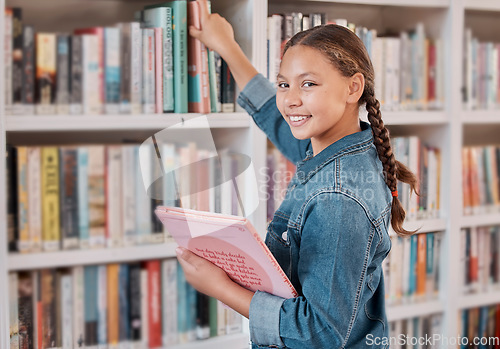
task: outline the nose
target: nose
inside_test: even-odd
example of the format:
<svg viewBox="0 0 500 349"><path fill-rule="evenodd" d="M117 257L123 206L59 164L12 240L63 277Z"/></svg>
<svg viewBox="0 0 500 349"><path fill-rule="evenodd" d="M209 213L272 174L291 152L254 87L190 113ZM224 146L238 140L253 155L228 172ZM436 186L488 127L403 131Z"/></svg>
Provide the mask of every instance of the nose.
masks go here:
<svg viewBox="0 0 500 349"><path fill-rule="evenodd" d="M286 106L290 108L291 107L296 107L301 105L302 103L300 94L300 90L299 88L294 86L290 86L288 90L286 92L284 100Z"/></svg>

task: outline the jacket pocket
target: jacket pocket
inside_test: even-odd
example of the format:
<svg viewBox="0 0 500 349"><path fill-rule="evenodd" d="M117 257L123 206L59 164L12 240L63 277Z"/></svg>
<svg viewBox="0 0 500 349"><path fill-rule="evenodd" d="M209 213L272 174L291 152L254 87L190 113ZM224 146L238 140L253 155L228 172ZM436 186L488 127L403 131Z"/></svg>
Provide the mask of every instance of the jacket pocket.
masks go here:
<svg viewBox="0 0 500 349"><path fill-rule="evenodd" d="M291 278L292 262L291 253L290 238L287 225L288 223L288 216L279 211L276 211L275 216L268 226L266 240L266 244L289 279Z"/></svg>

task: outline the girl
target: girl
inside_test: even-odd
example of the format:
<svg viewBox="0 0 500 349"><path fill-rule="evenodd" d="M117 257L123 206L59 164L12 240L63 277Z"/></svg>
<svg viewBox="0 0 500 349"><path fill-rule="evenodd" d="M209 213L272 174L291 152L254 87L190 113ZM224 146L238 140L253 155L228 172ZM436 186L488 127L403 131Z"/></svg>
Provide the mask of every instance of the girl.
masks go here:
<svg viewBox="0 0 500 349"><path fill-rule="evenodd" d="M334 25L316 27L297 34L286 44L277 80L277 91L250 63L236 42L230 24L217 14L209 14L206 0L198 0L201 8L201 29L191 28L189 33L220 54L228 64L241 91L237 101L253 118L256 123L285 156L297 163L297 171L289 186L285 199L268 226L266 243L300 295L293 299L285 299L262 292L253 293L236 284L218 267L186 250L178 249L178 258L189 283L201 292L214 297L249 318L251 342L254 348L380 348L382 340L387 340L388 330L384 301L384 282L381 264L391 247L388 231L389 221L400 236L412 234L402 228L405 213L397 197L397 179L407 183L415 190L416 180L412 173L394 158L388 132L382 121L378 102L374 95L374 71L368 55L361 40L348 29ZM365 105L370 123L360 122L357 111L361 105Z"/></svg>

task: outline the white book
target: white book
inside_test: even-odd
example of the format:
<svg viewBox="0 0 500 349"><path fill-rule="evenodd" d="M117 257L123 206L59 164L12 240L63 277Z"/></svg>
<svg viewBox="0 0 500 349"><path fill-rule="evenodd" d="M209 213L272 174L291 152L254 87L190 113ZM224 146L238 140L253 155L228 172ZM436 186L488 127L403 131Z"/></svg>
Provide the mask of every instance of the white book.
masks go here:
<svg viewBox="0 0 500 349"><path fill-rule="evenodd" d="M464 79L463 83L464 83L466 89L465 104L464 108L467 110L472 110L472 75L472 30L469 28L465 28L464 37L464 56L463 63Z"/></svg>
<svg viewBox="0 0 500 349"><path fill-rule="evenodd" d="M131 25L130 45L131 49L131 92L131 102L130 100L132 114L141 114L141 105L142 77L142 35L140 25L141 24L137 22L133 22Z"/></svg>
<svg viewBox="0 0 500 349"><path fill-rule="evenodd" d="M153 28L141 28L142 40L142 108L144 114L151 114L155 113L155 66L155 33Z"/></svg>
<svg viewBox="0 0 500 349"><path fill-rule="evenodd" d="M445 64L444 49L444 45L443 41L439 38L434 40L436 51L436 85L435 89L436 93L436 106L435 104L436 109L443 109L445 104Z"/></svg>
<svg viewBox="0 0 500 349"><path fill-rule="evenodd" d="M136 161L135 172L136 170L136 182L135 186L136 194L136 201L135 205L136 209L135 213L137 238L139 243L147 243L151 241L152 221L152 213L151 200L146 191L151 183L152 173L152 158L154 150L152 143L144 143L135 149Z"/></svg>
<svg viewBox="0 0 500 349"><path fill-rule="evenodd" d="M162 342L165 347L174 345L178 343L177 331L178 333L177 322L177 260L170 258L162 261L162 278L161 282L162 288L162 323L163 331L162 329L163 338Z"/></svg>
<svg viewBox="0 0 500 349"><path fill-rule="evenodd" d="M402 288L403 300L406 304L410 299L409 290L410 266L410 259L411 239L409 238L405 239L403 239L403 252L404 260L402 274Z"/></svg>
<svg viewBox="0 0 500 349"><path fill-rule="evenodd" d="M411 106L412 101L411 72L411 43L407 32L403 31L400 35L400 79L399 83L400 89L400 110L408 110Z"/></svg>
<svg viewBox="0 0 500 349"><path fill-rule="evenodd" d="M426 202L427 200L427 218L437 218L437 187L438 183L437 182L438 178L437 169L437 162L435 149L429 147L428 152L428 188Z"/></svg>
<svg viewBox="0 0 500 349"><path fill-rule="evenodd" d="M105 103L105 114L118 114L120 105L120 60L121 44L120 27L106 27L104 30L104 48L105 80L105 94L106 98Z"/></svg>
<svg viewBox="0 0 500 349"><path fill-rule="evenodd" d="M107 294L108 296L107 287L107 265L99 265L97 273L98 273L97 287L97 291L98 325L97 332L98 344L98 348L103 349L107 347L108 338L107 334L108 330L107 321Z"/></svg>
<svg viewBox="0 0 500 349"><path fill-rule="evenodd" d="M41 251L42 243L42 225L41 182L41 168L40 147L33 146L35 147L28 147L28 194L28 211L29 233L31 244L31 252Z"/></svg>
<svg viewBox="0 0 500 349"><path fill-rule="evenodd" d="M105 232L106 218L105 207L106 203L105 192L105 145L91 145L87 147L88 153L88 182L89 218L89 240L91 248L101 247L105 247Z"/></svg>
<svg viewBox="0 0 500 349"><path fill-rule="evenodd" d="M39 347L38 342L38 330L37 321L39 312L38 303L39 295L40 297L39 280L40 272L37 270L31 272L31 277L33 289L32 299L33 329L33 348L37 349Z"/></svg>
<svg viewBox="0 0 500 349"><path fill-rule="evenodd" d="M74 304L73 297L73 278L71 274L66 274L61 276L61 308L62 330L61 328L62 336L62 348L72 348L74 343L73 334L73 319L74 321L73 312L73 308Z"/></svg>
<svg viewBox="0 0 500 349"><path fill-rule="evenodd" d="M135 157L135 148L138 146L132 145L124 145L121 147L122 151L122 201L122 228L124 236L124 245L132 245L136 243L137 236L135 219L136 209L136 199L135 188L136 184Z"/></svg>
<svg viewBox="0 0 500 349"><path fill-rule="evenodd" d="M409 136L409 168L414 174L418 174L420 165L419 161L420 157L420 139L416 136ZM418 196L413 192L409 199L409 214L407 215L409 220L413 220L417 219L418 211L419 208L418 203Z"/></svg>
<svg viewBox="0 0 500 349"><path fill-rule="evenodd" d="M122 194L122 147L118 145L111 145L106 148L107 153L106 190L106 203L107 207L106 211L107 215L107 228L108 234L107 247L117 247L122 245L123 237L123 229L122 224L123 220L122 209L123 205Z"/></svg>
<svg viewBox="0 0 500 349"><path fill-rule="evenodd" d="M228 335L236 333L241 333L242 331L242 316L234 310L229 308L227 312L227 320L226 324L227 328L226 333Z"/></svg>
<svg viewBox="0 0 500 349"><path fill-rule="evenodd" d="M10 349L19 349L19 327L18 304L18 275L15 271L9 274L9 319L10 341Z"/></svg>
<svg viewBox="0 0 500 349"><path fill-rule="evenodd" d="M227 331L226 322L228 309L226 305L219 301L217 301L217 336L221 336L226 335Z"/></svg>
<svg viewBox="0 0 500 349"><path fill-rule="evenodd" d="M12 54L13 48L13 41L12 37L13 31L13 18L12 11L5 10L4 15L4 71L5 111L7 115L11 114L12 110L13 99L12 76L12 72L13 58Z"/></svg>
<svg viewBox="0 0 500 349"><path fill-rule="evenodd" d="M268 53L269 65L269 74L268 78L271 83L275 84L277 75L279 71L281 52L281 30L283 18L280 14L274 14L267 19L268 25L268 31L269 49Z"/></svg>
<svg viewBox="0 0 500 349"><path fill-rule="evenodd" d="M72 269L73 280L73 343L75 348L83 347L85 335L84 303L84 266L77 266Z"/></svg>
<svg viewBox="0 0 500 349"><path fill-rule="evenodd" d="M83 46L82 69L82 100L84 114L89 115L100 114L101 108L99 81L99 52L97 49L99 42L98 35L84 34L82 36Z"/></svg>

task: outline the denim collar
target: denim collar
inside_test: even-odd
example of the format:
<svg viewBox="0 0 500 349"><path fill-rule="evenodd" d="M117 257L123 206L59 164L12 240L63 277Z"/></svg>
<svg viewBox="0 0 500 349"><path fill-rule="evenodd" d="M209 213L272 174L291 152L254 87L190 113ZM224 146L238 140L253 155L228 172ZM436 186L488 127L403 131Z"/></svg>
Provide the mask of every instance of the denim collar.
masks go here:
<svg viewBox="0 0 500 349"><path fill-rule="evenodd" d="M371 127L369 123L362 121L360 121L361 131L348 135L333 143L319 153L315 156L313 156L313 149L307 150L305 159L297 163L297 179L303 184L308 181L311 177L323 167L341 154L347 153L367 147L371 145L373 141L373 137Z"/></svg>

